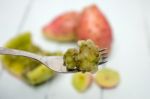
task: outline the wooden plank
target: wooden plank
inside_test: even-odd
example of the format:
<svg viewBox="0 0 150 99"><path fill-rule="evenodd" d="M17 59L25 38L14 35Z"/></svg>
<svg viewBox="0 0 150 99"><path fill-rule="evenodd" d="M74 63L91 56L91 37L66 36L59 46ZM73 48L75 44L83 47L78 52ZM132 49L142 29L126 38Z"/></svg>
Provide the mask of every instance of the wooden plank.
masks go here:
<svg viewBox="0 0 150 99"><path fill-rule="evenodd" d="M73 88L71 84L71 74L68 75L64 74L59 75L54 81L48 83L37 89L32 88L19 80L4 72L4 74L0 80L0 98L11 99L15 98L16 99L34 99L32 98L41 99L57 99L64 98L79 99L83 98L90 99L94 97L94 99L125 99L129 98L134 99L149 98L150 78L149 79L150 72L148 50L148 44L147 39L145 36L145 30L143 21L141 11L139 0L107 0L103 1L99 0L88 0L84 1L80 0L76 0L73 4L71 0L66 0L67 4L63 1L57 0L38 0L34 3L32 8L27 19L24 24L20 27L20 30L18 30L19 25L22 19L24 9L28 4L28 0L0 0L0 28L1 26L0 33L1 34L6 36L0 36L0 44L1 46L11 37L17 34L17 31L31 31L33 35L34 42L39 45L45 49L50 50L55 50L59 49L64 50L72 46L70 45L63 47L65 45L59 45L50 43L42 39L41 30L43 25L45 24L54 17L65 10L70 10L75 9L79 10L85 6L89 4L94 3L98 4L104 12L110 21L114 32L114 42L112 55L109 62L106 65L116 69L120 72L121 80L120 84L117 88L110 90L105 90L103 91L94 84L91 87L86 93L82 94L78 94Z"/></svg>
<svg viewBox="0 0 150 99"><path fill-rule="evenodd" d="M0 46L4 46L2 45L6 43L7 39L8 40L14 36L17 35L21 28L23 23L24 18L23 20L24 13L29 4L29 0L0 0L0 32L1 36L0 37ZM16 87L19 85L20 81L19 81L7 72L3 70L1 64L0 65L0 99L14 99L12 98L19 99L23 97L21 96L19 96L16 92ZM21 89L17 88L19 89L17 90L23 90Z"/></svg>
<svg viewBox="0 0 150 99"><path fill-rule="evenodd" d="M23 14L25 9L27 5L29 0L0 0L0 28L1 26L0 30L0 34L3 36L0 36L0 46L4 46L3 45L9 38L15 36L13 35L17 34L18 30L18 28L22 19Z"/></svg>
<svg viewBox="0 0 150 99"><path fill-rule="evenodd" d="M148 46L150 50L150 12L149 14L150 10L150 6L148 5L150 5L150 1L148 0L143 0L145 1L141 1L142 13L142 14L144 18L144 25L146 33L146 34L148 41Z"/></svg>

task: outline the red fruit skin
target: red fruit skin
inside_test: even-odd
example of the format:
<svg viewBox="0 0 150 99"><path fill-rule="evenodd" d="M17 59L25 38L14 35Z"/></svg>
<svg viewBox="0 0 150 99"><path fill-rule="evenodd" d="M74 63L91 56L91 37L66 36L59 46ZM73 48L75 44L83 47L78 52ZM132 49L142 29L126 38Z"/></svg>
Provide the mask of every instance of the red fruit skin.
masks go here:
<svg viewBox="0 0 150 99"><path fill-rule="evenodd" d="M77 34L78 40L83 40L90 39L94 41L96 45L98 45L99 48L108 48L108 50L110 50L112 41L112 32L110 26L107 21L103 14L98 8L96 5L91 5L93 6L86 7L81 14L78 25Z"/></svg>
<svg viewBox="0 0 150 99"><path fill-rule="evenodd" d="M76 29L79 16L80 15L76 12L67 12L57 17L51 22L43 28L43 32L46 37L52 39L59 41L71 41L75 39L76 38L75 31Z"/></svg>

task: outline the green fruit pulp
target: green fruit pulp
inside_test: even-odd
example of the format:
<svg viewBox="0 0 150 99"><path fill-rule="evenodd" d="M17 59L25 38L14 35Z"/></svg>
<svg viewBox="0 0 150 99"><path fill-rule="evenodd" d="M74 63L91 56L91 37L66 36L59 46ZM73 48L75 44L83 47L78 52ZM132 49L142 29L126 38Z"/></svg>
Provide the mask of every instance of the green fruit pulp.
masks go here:
<svg viewBox="0 0 150 99"><path fill-rule="evenodd" d="M67 67L68 70L72 70L77 69L78 71L89 72L93 72L97 70L98 68L98 66L97 66L99 62L101 59L101 55L100 55L98 47L92 42L94 41L88 40L86 41L81 41L78 43L79 47L79 49L68 49L64 55L64 62Z"/></svg>
<svg viewBox="0 0 150 99"><path fill-rule="evenodd" d="M50 69L43 66L41 66L41 63L35 60L30 59L25 57L19 56L3 55L2 58L2 63L3 63L5 68L10 72L16 76L20 77L21 79L25 79L29 84L34 85L42 83L46 81L52 77L53 77L55 73ZM42 55L63 55L61 54L63 53L57 52L52 53L46 52L42 50L38 47L32 43L32 41L30 33L23 33L11 39L6 43L5 47L8 48L17 49L26 51Z"/></svg>

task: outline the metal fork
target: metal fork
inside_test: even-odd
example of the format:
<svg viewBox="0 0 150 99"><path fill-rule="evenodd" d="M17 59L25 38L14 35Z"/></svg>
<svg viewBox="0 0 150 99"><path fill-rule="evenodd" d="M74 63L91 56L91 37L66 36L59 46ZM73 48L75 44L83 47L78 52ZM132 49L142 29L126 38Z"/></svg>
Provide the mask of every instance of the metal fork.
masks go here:
<svg viewBox="0 0 150 99"><path fill-rule="evenodd" d="M3 55L8 54L6 55L11 55L22 56L30 58L36 60L40 62L49 68L57 72L69 72L66 68L66 66L64 64L63 56L43 56L28 52L20 50L6 48L0 47L0 54ZM102 61L98 64L103 64L107 62L108 61L105 61L107 54L106 56L107 52L106 54L105 51L107 49L101 49L100 52L102 56Z"/></svg>

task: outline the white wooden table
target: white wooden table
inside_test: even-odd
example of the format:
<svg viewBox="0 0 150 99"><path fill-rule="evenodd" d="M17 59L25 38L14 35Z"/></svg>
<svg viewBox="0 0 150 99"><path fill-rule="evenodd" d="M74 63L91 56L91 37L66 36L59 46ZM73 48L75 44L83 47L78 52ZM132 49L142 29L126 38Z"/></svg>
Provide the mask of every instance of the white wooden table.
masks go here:
<svg viewBox="0 0 150 99"><path fill-rule="evenodd" d="M118 87L114 89L108 90L100 89L93 83L91 87L86 93L82 94L77 93L72 87L70 82L71 80L71 74L61 74L53 81L42 86L38 88L33 88L29 86L17 79L8 74L5 70L0 69L0 99L61 99L59 98L68 99L129 99L150 99L150 39L150 6L149 8L150 2L149 0L31 0L0 0L0 46L2 46L6 41L20 32L31 31L33 35L33 41L44 49L57 50L57 49L66 50L70 45L65 46L63 45L52 44L48 42L41 38L41 27L58 14L66 10L73 9L78 10L82 9L86 5L88 5L94 2L94 3L98 4L109 20L112 26L114 33L114 41L112 54L106 66L114 68L120 72L121 77L121 81Z"/></svg>

